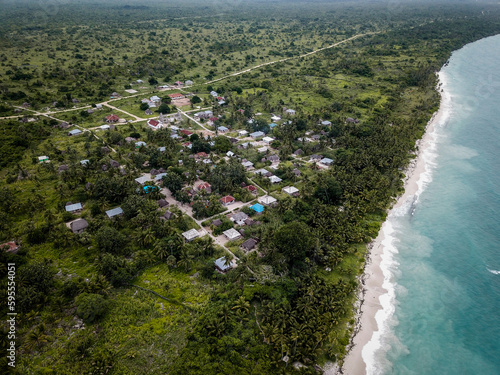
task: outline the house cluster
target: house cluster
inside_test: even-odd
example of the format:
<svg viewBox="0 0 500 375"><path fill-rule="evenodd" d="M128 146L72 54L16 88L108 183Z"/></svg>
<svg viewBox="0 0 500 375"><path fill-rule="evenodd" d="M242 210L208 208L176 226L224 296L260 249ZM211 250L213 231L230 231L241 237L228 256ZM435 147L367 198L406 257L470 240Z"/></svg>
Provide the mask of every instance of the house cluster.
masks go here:
<svg viewBox="0 0 500 375"><path fill-rule="evenodd" d="M148 104L149 108L154 108L158 107L161 103L161 98L159 98L159 97L155 95L149 98L145 98L141 100L141 103L145 103Z"/></svg>

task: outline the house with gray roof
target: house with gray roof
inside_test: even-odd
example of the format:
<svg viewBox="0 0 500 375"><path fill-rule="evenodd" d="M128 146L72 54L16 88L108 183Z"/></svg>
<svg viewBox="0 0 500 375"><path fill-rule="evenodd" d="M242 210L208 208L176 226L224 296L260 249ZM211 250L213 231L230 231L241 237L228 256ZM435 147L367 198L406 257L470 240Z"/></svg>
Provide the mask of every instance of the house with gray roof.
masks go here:
<svg viewBox="0 0 500 375"><path fill-rule="evenodd" d="M199 237L199 232L195 229L190 229L190 230L183 233L182 234L183 237L185 238L186 242L190 242L195 239Z"/></svg>
<svg viewBox="0 0 500 375"><path fill-rule="evenodd" d="M107 214L108 218L112 218L117 216L121 216L123 213L123 211L121 207L119 207L106 211L106 216Z"/></svg>
<svg viewBox="0 0 500 375"><path fill-rule="evenodd" d="M85 219L78 219L72 222L71 221L70 227L73 233L77 234L81 233L87 228L89 224L88 223Z"/></svg>
<svg viewBox="0 0 500 375"><path fill-rule="evenodd" d="M251 133L250 136L255 139L261 137L265 136L265 133L261 131L258 131Z"/></svg>
<svg viewBox="0 0 500 375"><path fill-rule="evenodd" d="M232 240L240 239L241 235L238 231L233 228L231 228L223 232L227 239L231 241Z"/></svg>
<svg viewBox="0 0 500 375"><path fill-rule="evenodd" d="M243 212L238 212L232 216L230 220L237 223L238 225L242 225L246 224L244 222L247 218L248 220L248 215Z"/></svg>
<svg viewBox="0 0 500 375"><path fill-rule="evenodd" d="M241 245L241 247L242 249L247 252L255 248L257 242L255 239L251 238L247 240Z"/></svg>
<svg viewBox="0 0 500 375"><path fill-rule="evenodd" d="M226 258L224 257L220 257L222 258L218 258L215 262L215 266L220 272L225 273L232 269L233 267L231 263L227 264L226 262Z"/></svg>
<svg viewBox="0 0 500 375"><path fill-rule="evenodd" d="M325 165L330 166L334 161L332 159L328 158L323 158L322 160L321 158L321 163Z"/></svg>
<svg viewBox="0 0 500 375"><path fill-rule="evenodd" d="M68 132L68 136L74 136L82 134L82 131L79 129L74 129Z"/></svg>

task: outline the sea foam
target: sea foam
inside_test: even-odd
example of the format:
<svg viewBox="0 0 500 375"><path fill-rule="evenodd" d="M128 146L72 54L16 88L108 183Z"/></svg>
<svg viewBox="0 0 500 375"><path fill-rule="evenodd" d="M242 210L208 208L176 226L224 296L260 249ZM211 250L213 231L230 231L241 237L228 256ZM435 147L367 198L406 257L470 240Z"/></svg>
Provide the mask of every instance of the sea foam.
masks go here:
<svg viewBox="0 0 500 375"><path fill-rule="evenodd" d="M417 188L413 195L403 195L398 203L390 212L386 221L382 226L383 239L381 244L383 249L380 266L384 276L384 281L382 286L387 292L379 297L382 308L376 312L375 318L378 328L373 334L371 340L362 348L362 356L366 366L366 371L368 375L382 374L392 366L386 357L386 353L390 348L391 344L399 347L401 351L409 351L393 334L393 327L398 324L397 319L394 314L397 305L396 292L398 287L397 280L400 276L398 267L399 263L394 259L398 252L398 221L405 217L411 218L418 205L421 194L432 181L433 172L436 166L437 151L436 151L441 129L446 127L453 112L451 95L446 91L447 83L445 74L441 71L438 75L440 83L437 88L441 90L441 100L439 112L433 117L425 135L418 145L420 149L416 164L412 173L420 172L414 176L410 176L410 181L416 179Z"/></svg>

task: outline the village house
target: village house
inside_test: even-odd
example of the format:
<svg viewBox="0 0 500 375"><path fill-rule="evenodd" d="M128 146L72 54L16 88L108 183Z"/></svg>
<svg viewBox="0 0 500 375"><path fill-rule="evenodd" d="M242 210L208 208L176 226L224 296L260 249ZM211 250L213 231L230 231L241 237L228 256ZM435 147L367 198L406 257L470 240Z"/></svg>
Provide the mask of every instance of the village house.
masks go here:
<svg viewBox="0 0 500 375"><path fill-rule="evenodd" d="M74 136L82 134L82 131L79 129L74 129L68 132L68 136Z"/></svg>
<svg viewBox="0 0 500 375"><path fill-rule="evenodd" d="M271 137L265 136L267 137L263 137L262 140L264 142L268 144L272 143L275 139Z"/></svg>
<svg viewBox="0 0 500 375"><path fill-rule="evenodd" d="M100 128L102 130L110 130L110 125L101 125Z"/></svg>
<svg viewBox="0 0 500 375"><path fill-rule="evenodd" d="M272 163L276 163L280 161L280 159L278 155L274 154L269 156L268 155L267 160L270 161Z"/></svg>
<svg viewBox="0 0 500 375"><path fill-rule="evenodd" d="M182 94L178 93L173 93L168 95L171 99L173 101L185 98L186 97Z"/></svg>
<svg viewBox="0 0 500 375"><path fill-rule="evenodd" d="M191 80L186 80L185 82L185 86L191 86L193 85L193 81Z"/></svg>
<svg viewBox="0 0 500 375"><path fill-rule="evenodd" d="M235 214L229 219L239 225L245 225L244 221L247 219L248 219L248 215L243 212L239 212Z"/></svg>
<svg viewBox="0 0 500 375"><path fill-rule="evenodd" d="M302 149L299 149L295 151L294 150L293 155L298 156L302 155L303 153Z"/></svg>
<svg viewBox="0 0 500 375"><path fill-rule="evenodd" d="M268 195L268 196L261 197L258 199L259 203L260 203L267 206L273 206L277 201L278 200L273 197Z"/></svg>
<svg viewBox="0 0 500 375"><path fill-rule="evenodd" d="M282 120L281 119L281 117L276 115L272 114L271 120L274 122Z"/></svg>
<svg viewBox="0 0 500 375"><path fill-rule="evenodd" d="M215 260L215 266L218 271L222 273L225 273L232 269L233 267L231 263L227 264L226 262L226 258L224 257L222 257Z"/></svg>
<svg viewBox="0 0 500 375"><path fill-rule="evenodd" d="M135 146L136 148L145 147L147 146L146 142L142 141L139 141L135 143Z"/></svg>
<svg viewBox="0 0 500 375"><path fill-rule="evenodd" d="M279 183L283 180L277 176L273 175L269 177L270 182L274 184L277 183Z"/></svg>
<svg viewBox="0 0 500 375"><path fill-rule="evenodd" d="M148 181L151 181L151 177L148 175L143 175L143 176L136 178L135 179L135 180L138 184L143 185Z"/></svg>
<svg viewBox="0 0 500 375"><path fill-rule="evenodd" d="M261 131L258 131L251 133L250 136L251 137L255 139L257 139L257 138L265 136L265 133Z"/></svg>
<svg viewBox="0 0 500 375"><path fill-rule="evenodd" d="M225 133L229 131L230 130L226 127L224 126L221 126L217 127L218 132Z"/></svg>
<svg viewBox="0 0 500 375"><path fill-rule="evenodd" d="M332 159L328 158L323 158L322 160L321 158L321 163L327 166L330 166L334 161Z"/></svg>
<svg viewBox="0 0 500 375"><path fill-rule="evenodd" d="M120 120L119 116L118 116L114 114L106 116L105 121L106 119L106 122L110 123L114 123L119 121Z"/></svg>
<svg viewBox="0 0 500 375"><path fill-rule="evenodd" d="M14 241L10 241L2 244L0 244L0 249L5 249L5 252L8 252L17 253L19 246Z"/></svg>
<svg viewBox="0 0 500 375"><path fill-rule="evenodd" d="M172 212L168 211L167 211L159 218L162 220L169 220L175 215Z"/></svg>
<svg viewBox="0 0 500 375"><path fill-rule="evenodd" d="M241 234L236 230L233 228L231 228L227 230L223 232L223 233L228 240L230 241L235 240L241 238Z"/></svg>
<svg viewBox="0 0 500 375"><path fill-rule="evenodd" d="M156 130L162 128L162 124L158 121L154 119L150 119L147 121L147 125L154 130Z"/></svg>
<svg viewBox="0 0 500 375"><path fill-rule="evenodd" d="M111 158L110 163L111 167L115 168L119 168L120 167L120 163L112 159Z"/></svg>
<svg viewBox="0 0 500 375"><path fill-rule="evenodd" d="M222 225L222 220L220 219L216 219L212 221L211 224L211 225L215 227L220 227L218 226Z"/></svg>
<svg viewBox="0 0 500 375"><path fill-rule="evenodd" d="M326 126L330 126L331 124L331 122L329 121L324 120L326 121L321 121L321 125Z"/></svg>
<svg viewBox="0 0 500 375"><path fill-rule="evenodd" d="M168 201L165 200L165 199L161 199L157 201L157 205L158 203L159 208L163 208L168 206L169 205Z"/></svg>
<svg viewBox="0 0 500 375"><path fill-rule="evenodd" d="M242 188L246 190L247 190L253 194L254 194L254 195L258 193L258 189L253 185L249 185Z"/></svg>
<svg viewBox="0 0 500 375"><path fill-rule="evenodd" d="M257 242L255 239L251 238L247 240L241 245L241 247L243 251L248 252L254 249L257 243Z"/></svg>
<svg viewBox="0 0 500 375"><path fill-rule="evenodd" d="M69 169L69 166L64 164L58 167L58 172L60 173L66 171L70 170Z"/></svg>
<svg viewBox="0 0 500 375"><path fill-rule="evenodd" d="M282 191L291 196L293 196L295 197L299 195L299 190L293 186L289 186L282 189Z"/></svg>
<svg viewBox="0 0 500 375"><path fill-rule="evenodd" d="M264 206L262 204L256 203L250 207L253 210L257 213L261 214L264 210Z"/></svg>
<svg viewBox="0 0 500 375"><path fill-rule="evenodd" d="M223 206L228 206L233 203L235 202L235 198L229 195L228 195L221 198L220 201Z"/></svg>
<svg viewBox="0 0 500 375"><path fill-rule="evenodd" d="M195 229L191 229L187 231L182 233L182 235L185 239L186 242L190 242L199 237L199 232Z"/></svg>
<svg viewBox="0 0 500 375"><path fill-rule="evenodd" d="M239 130L238 132L238 136L246 136L248 133L248 131L244 130Z"/></svg>
<svg viewBox="0 0 500 375"><path fill-rule="evenodd" d="M204 191L208 193L209 195L212 191L211 186L208 182L200 181L198 181L194 186L195 191L200 191L198 192Z"/></svg>
<svg viewBox="0 0 500 375"><path fill-rule="evenodd" d="M285 112L287 115L295 115L296 113L296 111L292 109L286 109Z"/></svg>
<svg viewBox="0 0 500 375"><path fill-rule="evenodd" d="M156 183L160 183L162 181L163 177L164 177L168 174L164 172L162 173L157 174L154 178L154 180Z"/></svg>
<svg viewBox="0 0 500 375"><path fill-rule="evenodd" d="M85 219L81 219L81 218L71 222L70 227L73 233L77 234L82 233L87 228L89 224L88 223Z"/></svg>
<svg viewBox="0 0 500 375"><path fill-rule="evenodd" d="M310 161L312 162L316 162L321 160L322 159L324 158L322 157L324 156L315 154L310 156Z"/></svg>
<svg viewBox="0 0 500 375"><path fill-rule="evenodd" d="M67 204L65 207L66 212L69 212L75 214L81 212L81 211L83 208L82 204L80 203L76 203L74 204Z"/></svg>
<svg viewBox="0 0 500 375"><path fill-rule="evenodd" d="M254 164L252 162L248 161L245 161L241 163L243 166L244 167L247 169L248 169L252 168Z"/></svg>
<svg viewBox="0 0 500 375"><path fill-rule="evenodd" d="M112 209L105 212L108 217L108 218L112 218L117 216L121 216L123 213L123 209L121 207L117 207L117 208Z"/></svg>
<svg viewBox="0 0 500 375"><path fill-rule="evenodd" d="M195 114L194 115L195 118L203 119L207 119L213 116L213 112L209 110L206 111L198 112Z"/></svg>
<svg viewBox="0 0 500 375"><path fill-rule="evenodd" d="M270 174L270 172L263 168L258 170L257 169L254 173L259 175L266 176L269 172Z"/></svg>

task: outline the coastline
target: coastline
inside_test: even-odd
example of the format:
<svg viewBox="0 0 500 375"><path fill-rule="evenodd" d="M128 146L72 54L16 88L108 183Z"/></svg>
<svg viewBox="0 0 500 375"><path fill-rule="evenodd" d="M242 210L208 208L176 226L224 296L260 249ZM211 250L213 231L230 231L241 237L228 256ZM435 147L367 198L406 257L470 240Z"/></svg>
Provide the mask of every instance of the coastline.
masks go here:
<svg viewBox="0 0 500 375"><path fill-rule="evenodd" d="M368 245L368 251L364 273L361 277L358 298L358 308L355 329L349 345L347 354L342 367L338 370L337 374L356 375L362 375L367 374L367 367L372 364L367 362L367 357L373 354L381 345L379 340L373 340L375 334L380 332L379 324L384 322L388 316L384 316L384 302L391 303L390 308L394 309L390 299L394 297L391 288L383 287L386 281L390 284L391 275L382 268L383 259L392 256L385 251L392 240L386 236L386 231L392 229L388 219L396 210L412 208L423 188L423 176L428 170L429 164L426 159L426 151L435 143L435 132L436 124L440 123L446 116L446 109L444 104L447 98L443 88L443 77L441 72L437 74L439 78L436 88L441 96L440 107L433 115L427 124L423 137L416 142L417 148L416 156L405 171L404 186L404 192L389 211L386 221L382 225L377 238ZM329 370L324 374L330 374Z"/></svg>

